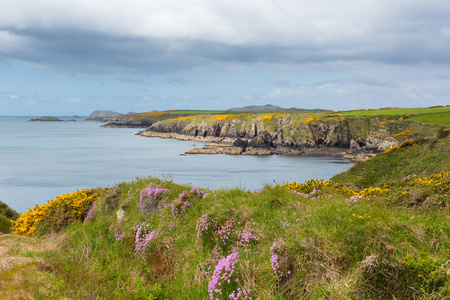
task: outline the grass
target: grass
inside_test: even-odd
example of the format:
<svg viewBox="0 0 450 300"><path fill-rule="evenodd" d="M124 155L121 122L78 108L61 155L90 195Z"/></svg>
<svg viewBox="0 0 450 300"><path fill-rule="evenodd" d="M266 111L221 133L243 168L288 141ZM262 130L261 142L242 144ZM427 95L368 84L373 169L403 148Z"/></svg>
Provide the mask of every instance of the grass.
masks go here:
<svg viewBox="0 0 450 300"><path fill-rule="evenodd" d="M446 125L450 125L450 112L444 112L440 113L430 114L424 115L414 116L409 119L417 121L424 123L437 124Z"/></svg>
<svg viewBox="0 0 450 300"><path fill-rule="evenodd" d="M435 107L413 108L395 108L375 109L359 110L343 111L335 112L340 115L345 116L395 116L402 117L400 116L420 115L424 114L445 113L450 112L450 106L437 106Z"/></svg>
<svg viewBox="0 0 450 300"><path fill-rule="evenodd" d="M194 115L213 114L223 114L228 113L227 111L223 110L172 110L174 111L170 111L169 114L182 115Z"/></svg>
<svg viewBox="0 0 450 300"><path fill-rule="evenodd" d="M366 188L370 186L379 186L387 182L409 176L426 176L450 170L450 159L448 153L450 153L450 140L446 137L439 139L433 139L426 141L421 144L411 144L404 146L400 146L396 152L377 155L368 161L363 163L358 163L352 168L342 173L338 174L332 178L335 181L353 187Z"/></svg>

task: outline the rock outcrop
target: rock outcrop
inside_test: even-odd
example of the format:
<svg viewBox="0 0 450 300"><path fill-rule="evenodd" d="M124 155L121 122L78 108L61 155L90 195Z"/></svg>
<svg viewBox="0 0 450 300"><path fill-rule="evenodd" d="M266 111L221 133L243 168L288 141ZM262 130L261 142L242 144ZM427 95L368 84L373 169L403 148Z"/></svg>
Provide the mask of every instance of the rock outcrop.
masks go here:
<svg viewBox="0 0 450 300"><path fill-rule="evenodd" d="M28 121L35 122L62 122L64 121L56 117L48 116L43 116L41 117L33 118Z"/></svg>
<svg viewBox="0 0 450 300"><path fill-rule="evenodd" d="M225 120L221 120L221 116L211 117L180 118L155 122L147 130L137 133L144 136L154 136L184 140L191 140L215 143L206 146L202 149L194 149L188 152L192 154L201 153L222 153L236 155L267 155L274 154L297 155L320 155L343 156L353 160L365 160L371 157L376 153L400 144L400 139L391 134L391 128L388 122L383 122L377 119L345 118L330 118L326 119L312 118L301 120L295 119L288 115L267 117L256 115L250 118L229 117Z"/></svg>

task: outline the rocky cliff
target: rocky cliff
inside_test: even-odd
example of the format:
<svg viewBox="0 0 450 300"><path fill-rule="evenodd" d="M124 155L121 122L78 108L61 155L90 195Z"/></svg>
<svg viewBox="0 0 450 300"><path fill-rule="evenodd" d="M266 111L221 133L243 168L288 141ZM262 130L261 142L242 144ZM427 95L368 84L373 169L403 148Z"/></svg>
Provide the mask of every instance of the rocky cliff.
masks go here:
<svg viewBox="0 0 450 300"><path fill-rule="evenodd" d="M245 114L237 115L196 116L159 121L153 124L145 131L138 133L145 136L156 136L213 142L232 141L232 146L241 148L240 152L232 149L233 154L244 154L258 148L260 153L269 154L285 152L289 154L294 154L293 152L323 153L327 155L333 149L363 153L374 153L382 151L399 144L410 136L409 132L413 123L394 119L386 120L375 118L336 117L332 116L324 117L308 117L297 115L263 114ZM209 146L209 152L213 151Z"/></svg>

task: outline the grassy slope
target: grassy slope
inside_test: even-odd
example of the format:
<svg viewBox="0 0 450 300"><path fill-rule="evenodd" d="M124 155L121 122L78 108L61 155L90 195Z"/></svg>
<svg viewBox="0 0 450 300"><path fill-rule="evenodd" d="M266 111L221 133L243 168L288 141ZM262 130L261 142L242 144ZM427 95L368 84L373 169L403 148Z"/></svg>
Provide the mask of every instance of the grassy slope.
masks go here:
<svg viewBox="0 0 450 300"><path fill-rule="evenodd" d="M408 176L424 176L431 175L435 173L448 172L450 169L450 142L445 138L435 140L396 152L388 154L379 154L368 161L363 163L358 163L350 169L345 172L338 174L332 178L334 181L354 187L365 188L372 186L377 186L391 180L396 180Z"/></svg>

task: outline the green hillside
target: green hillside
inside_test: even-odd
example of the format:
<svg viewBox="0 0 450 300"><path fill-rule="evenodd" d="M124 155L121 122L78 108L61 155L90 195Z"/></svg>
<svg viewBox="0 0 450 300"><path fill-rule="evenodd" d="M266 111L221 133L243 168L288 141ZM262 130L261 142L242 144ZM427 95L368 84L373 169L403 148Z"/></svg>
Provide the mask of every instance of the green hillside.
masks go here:
<svg viewBox="0 0 450 300"><path fill-rule="evenodd" d="M358 163L350 169L345 172L336 175L332 179L342 184L354 187L366 188L370 186L379 186L387 182L410 176L428 176L437 173L448 172L450 169L450 149L449 130L441 131L440 138L436 138L427 140L408 140L399 146L388 150L363 163Z"/></svg>

